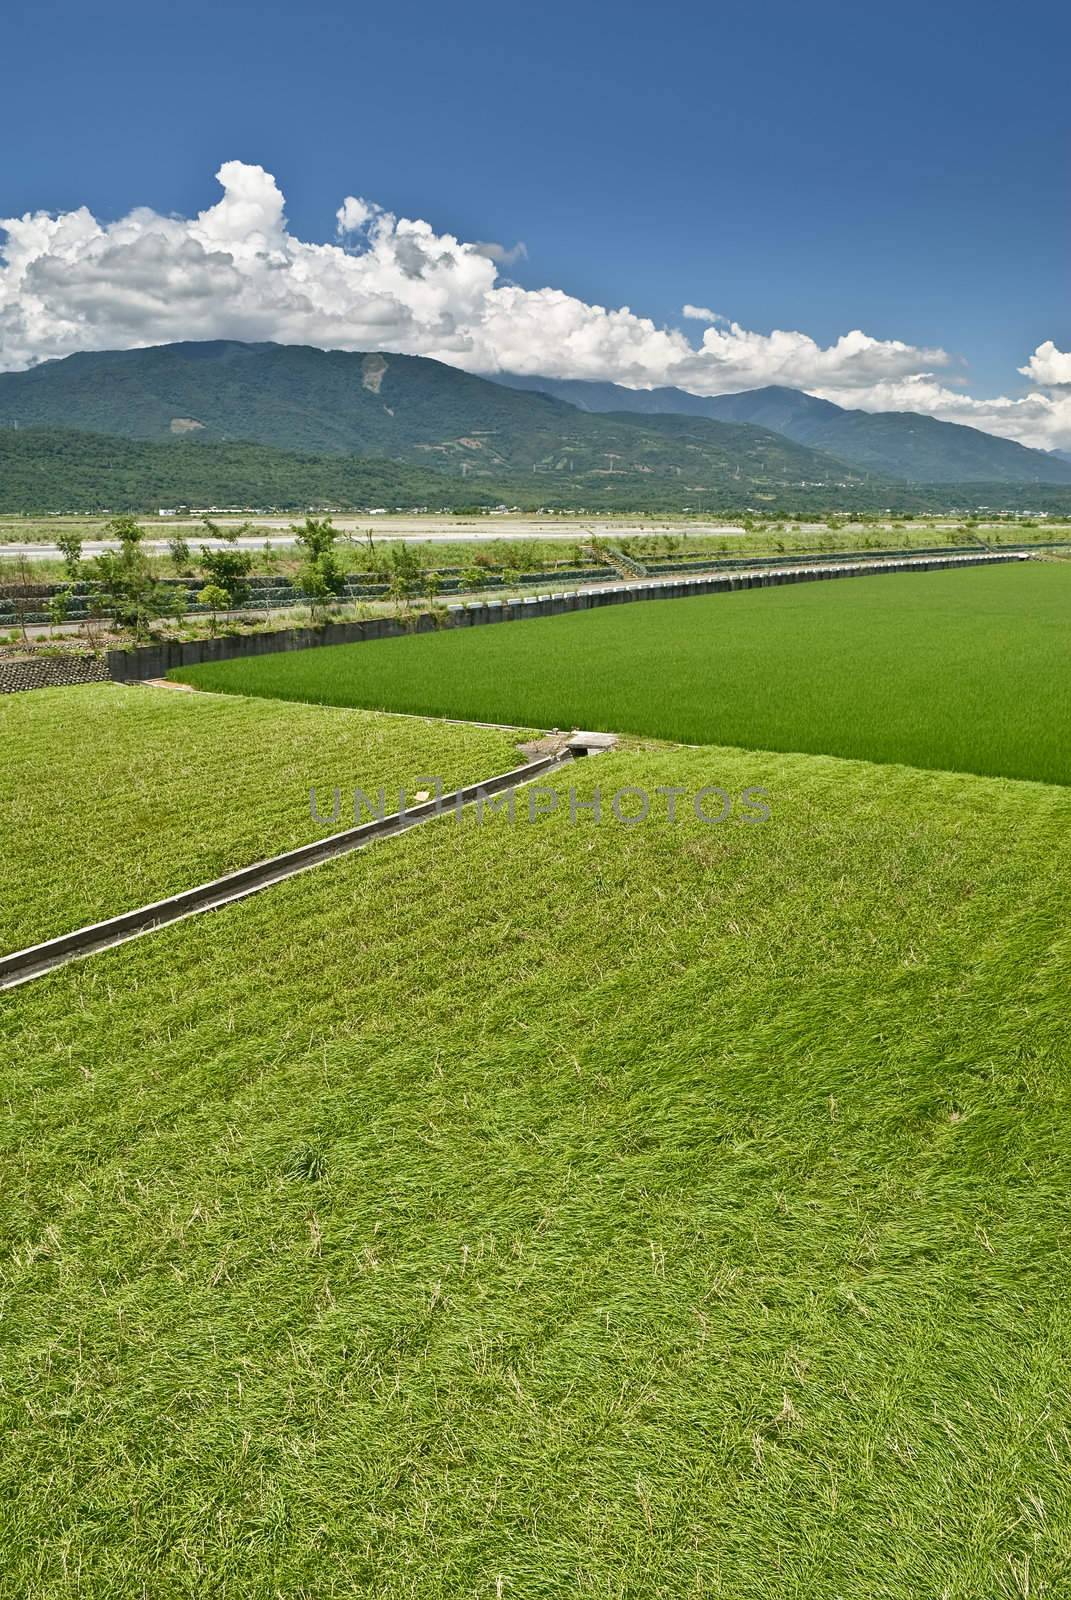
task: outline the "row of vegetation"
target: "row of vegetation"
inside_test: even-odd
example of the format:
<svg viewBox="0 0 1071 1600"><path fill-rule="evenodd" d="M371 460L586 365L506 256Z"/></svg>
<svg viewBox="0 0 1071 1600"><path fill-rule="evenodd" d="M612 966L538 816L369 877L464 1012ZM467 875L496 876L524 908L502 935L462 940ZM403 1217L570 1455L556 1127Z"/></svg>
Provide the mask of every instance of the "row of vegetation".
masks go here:
<svg viewBox="0 0 1071 1600"><path fill-rule="evenodd" d="M241 526L220 527L206 518L206 534L219 543L201 543L196 556L184 535L172 538L169 550L170 575L145 549L145 530L134 516L120 515L105 523L103 531L118 547L83 560L83 535L73 530L57 535L66 583L42 594L41 571L25 555L17 558L9 581L0 583L0 598L6 599L25 633L25 616L45 604L55 627L68 621L76 597L92 643L97 624L130 633L135 639L145 638L162 622L182 623L191 592L187 584L173 581L199 571L204 586L193 591L200 606L211 614L209 628L215 632L218 615L239 610L250 602L250 578L257 563L255 552L240 546ZM291 527L298 555L290 564L290 580L315 613L338 603L344 591L347 572L354 567L339 555L339 532L328 518L310 518ZM433 601L442 583L437 573L422 569L411 546L400 544L378 559L388 599L407 602L421 593ZM264 559L273 561L269 546Z"/></svg>
<svg viewBox="0 0 1071 1600"><path fill-rule="evenodd" d="M222 616L254 604L270 612L274 601L305 601L314 614L339 607L354 580L393 606L407 607L419 599L433 608L445 585L467 594L490 588L508 590L533 575L598 568L616 546L633 561L670 569L679 563L724 561L942 547L961 548L1050 543L1068 535L1067 527L1037 522L984 523L974 518L940 530L909 518L884 524L832 519L821 525L743 519L743 533L654 531L611 539L595 533L572 543L537 538L492 540L485 543L383 539L370 527L360 534L342 534L326 516L292 524L293 546L248 544L256 525L202 519L203 537L192 546L187 526L176 527L164 555L146 548L145 529L132 517L120 516L99 524L60 523L40 528L59 546L63 561L0 557L0 603L18 626L46 611L54 626L84 615L92 639L95 623L142 637L161 623L180 624L193 599L214 633ZM83 560L83 545L90 536L116 539L119 551Z"/></svg>

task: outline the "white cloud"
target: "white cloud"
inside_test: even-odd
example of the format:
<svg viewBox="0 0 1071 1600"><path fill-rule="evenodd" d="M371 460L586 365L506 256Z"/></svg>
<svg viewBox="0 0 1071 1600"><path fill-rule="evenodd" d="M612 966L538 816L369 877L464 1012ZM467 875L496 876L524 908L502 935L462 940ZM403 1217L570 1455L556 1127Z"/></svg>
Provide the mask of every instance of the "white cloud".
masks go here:
<svg viewBox="0 0 1071 1600"><path fill-rule="evenodd" d="M721 314L716 312L709 308L686 303L681 307L681 314L683 318L713 324L726 323L730 320Z"/></svg>
<svg viewBox="0 0 1071 1600"><path fill-rule="evenodd" d="M916 373L921 368L945 364L948 358L943 350L918 348L896 340L877 340L855 329L824 348L805 333L777 330L765 335L749 331L732 321L725 327L707 326L699 348L681 363L675 381L698 393L718 393L763 384L777 384L808 389L831 384L843 393Z"/></svg>
<svg viewBox="0 0 1071 1600"><path fill-rule="evenodd" d="M379 208L359 198L348 195L336 213L339 236L359 231L371 221Z"/></svg>
<svg viewBox="0 0 1071 1600"><path fill-rule="evenodd" d="M943 385L930 374L923 373L896 380L881 382L847 396L842 390L820 385L812 391L839 404L869 411L919 411L948 422L969 426L1040 449L1071 449L1071 392L1053 393L1033 390L1018 398L1003 396L977 399Z"/></svg>
<svg viewBox="0 0 1071 1600"><path fill-rule="evenodd" d="M0 253L0 369L17 369L79 350L142 346L182 339L232 338L427 355L475 372L504 371L617 381L635 387L675 384L705 395L779 382L873 410L899 403L1039 444L1071 443L1068 399L1034 390L1021 400L974 401L935 380L933 370L949 361L945 353L851 331L824 347L800 331L751 332L704 307L684 306L684 316L707 323L698 346L678 329L661 327L625 307L607 309L549 287L529 290L501 278L498 270L525 257L525 246L463 241L422 221L400 218L369 200L347 195L336 214L337 243L301 241L288 228L283 197L272 175L259 166L231 161L216 174L224 192L218 203L188 220L139 208L111 223L98 222L85 207L59 216L37 213L0 222L7 239ZM1069 383L1070 358L1048 341L1037 349L1024 373L1043 387Z"/></svg>
<svg viewBox="0 0 1071 1600"><path fill-rule="evenodd" d="M1018 370L1035 383L1045 387L1071 386L1071 352L1062 352L1057 348L1052 340L1047 340L1036 349L1027 365Z"/></svg>

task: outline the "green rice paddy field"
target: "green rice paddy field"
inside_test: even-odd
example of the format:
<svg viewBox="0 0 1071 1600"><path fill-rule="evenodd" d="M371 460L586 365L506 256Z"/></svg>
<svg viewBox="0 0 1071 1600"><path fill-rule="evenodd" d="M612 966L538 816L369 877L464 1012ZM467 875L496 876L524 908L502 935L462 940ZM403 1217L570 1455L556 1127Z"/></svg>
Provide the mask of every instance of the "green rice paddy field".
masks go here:
<svg viewBox="0 0 1071 1600"><path fill-rule="evenodd" d="M432 1597L717 1596L812 1600L1063 1596L1071 1585L1071 1192L1067 789L806 757L705 750L614 754L575 768L578 785L766 785L773 815L763 826L609 822L444 820L17 990L3 1000L0 1255L0 1592L13 1596Z"/></svg>
<svg viewBox="0 0 1071 1600"><path fill-rule="evenodd" d="M726 711L728 698L690 692L687 677L775 639L806 668L811 639L844 736L884 738L882 762L724 747L627 749L570 767L552 781L603 801L602 814L446 818L0 995L0 1597L430 1600L1060 1600L1071 1591L1071 787L895 764L893 736L947 758L1056 768L1066 712L1065 575L1041 568L847 581L258 660L351 698L356 674L379 673L393 700L471 696L511 721L643 726ZM54 931L309 837L308 786L479 777L515 763L514 735L322 706L107 686L19 696L6 706L2 769L18 861L3 868L4 929ZM770 820L703 825L689 798L707 786L766 789ZM674 822L660 799L642 826L615 823L607 798L618 788L684 789ZM815 734L820 697L807 683L784 708L760 686L738 723L799 711L798 739ZM623 623L648 665L611 671L609 634ZM532 715L575 674L587 714ZM943 680L900 658L943 640ZM953 734L952 704L991 708ZM858 708L881 701L892 722L869 724ZM793 678L775 650L771 669L787 697ZM906 714L904 684L931 685ZM531 683L510 655L544 667ZM874 663L900 672L894 696Z"/></svg>
<svg viewBox="0 0 1071 1600"><path fill-rule="evenodd" d="M1071 784L1071 564L1030 564L854 579L610 608L510 626L484 627L187 668L172 675L207 688L241 694L545 726L601 728L680 741L851 756L874 761Z"/></svg>
<svg viewBox="0 0 1071 1600"><path fill-rule="evenodd" d="M515 735L421 720L262 701L229 700L145 687L102 684L0 697L0 952L17 949L141 905L330 832L311 817L310 788L316 786L328 813L334 784L352 797L354 787L387 790L392 811L402 785L411 793L420 774L441 775L446 788L512 768L520 762Z"/></svg>

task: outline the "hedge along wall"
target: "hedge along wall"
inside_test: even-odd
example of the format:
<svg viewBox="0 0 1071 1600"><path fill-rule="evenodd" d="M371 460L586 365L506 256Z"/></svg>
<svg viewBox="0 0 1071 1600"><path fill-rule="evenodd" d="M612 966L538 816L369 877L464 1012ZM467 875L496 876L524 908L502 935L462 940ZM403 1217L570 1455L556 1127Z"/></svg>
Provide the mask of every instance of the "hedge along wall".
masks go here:
<svg viewBox="0 0 1071 1600"><path fill-rule="evenodd" d="M254 634L225 636L200 641L172 642L107 652L109 676L119 681L157 679L173 668L258 655L399 636L409 632L433 632L439 627L466 627L559 614L645 600L659 600L884 573L919 572L1024 560L1022 553L1001 553L828 565L820 567L755 571L703 578L651 581L501 602L449 606L444 614L414 613L403 623L391 617L359 622L340 622Z"/></svg>

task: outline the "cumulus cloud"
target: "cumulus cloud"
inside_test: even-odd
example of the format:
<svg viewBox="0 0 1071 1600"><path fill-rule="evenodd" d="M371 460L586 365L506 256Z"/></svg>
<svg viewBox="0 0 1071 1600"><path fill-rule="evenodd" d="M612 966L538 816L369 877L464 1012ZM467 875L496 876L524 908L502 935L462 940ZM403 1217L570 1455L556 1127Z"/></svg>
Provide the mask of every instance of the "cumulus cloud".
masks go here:
<svg viewBox="0 0 1071 1600"><path fill-rule="evenodd" d="M339 237L362 230L371 221L380 208L358 197L348 196L336 213Z"/></svg>
<svg viewBox="0 0 1071 1600"><path fill-rule="evenodd" d="M811 391L838 404L869 411L904 411L921 412L942 420L969 426L1040 449L1071 449L1071 392L1033 390L1020 397L973 398L936 380L931 374L922 373L897 380L878 383L849 395L833 387L817 386Z"/></svg>
<svg viewBox="0 0 1071 1600"><path fill-rule="evenodd" d="M216 173L223 192L217 203L192 218L164 216L142 207L111 223L99 221L85 207L56 216L38 212L0 222L0 368L17 369L79 350L143 346L183 339L230 338L427 355L474 372L502 371L615 381L635 387L675 384L704 395L780 383L876 410L897 402L1037 443L1071 442L1065 400L1037 391L1022 400L971 401L932 376L949 361L944 352L850 331L826 347L801 332L754 333L702 306L684 306L685 318L706 323L699 344L628 309L591 304L555 288L527 289L500 277L500 270L526 258L525 246L465 241L350 194L337 209L334 243L304 242L288 229L283 196L273 176L259 166L230 160ZM1041 386L1068 383L1069 358L1049 342L1039 347L1024 372Z"/></svg>
<svg viewBox="0 0 1071 1600"><path fill-rule="evenodd" d="M1036 349L1027 365L1018 370L1038 385L1048 387L1071 386L1071 352L1060 351L1051 340L1047 340Z"/></svg>
<svg viewBox="0 0 1071 1600"><path fill-rule="evenodd" d="M725 327L707 326L700 347L680 364L675 381L699 393L714 393L754 386L752 382L739 381L745 374L762 373L759 382L811 389L827 383L848 392L948 362L944 350L919 348L896 340L877 340L855 329L824 348L805 333L777 330L765 335L749 331L732 321Z"/></svg>

